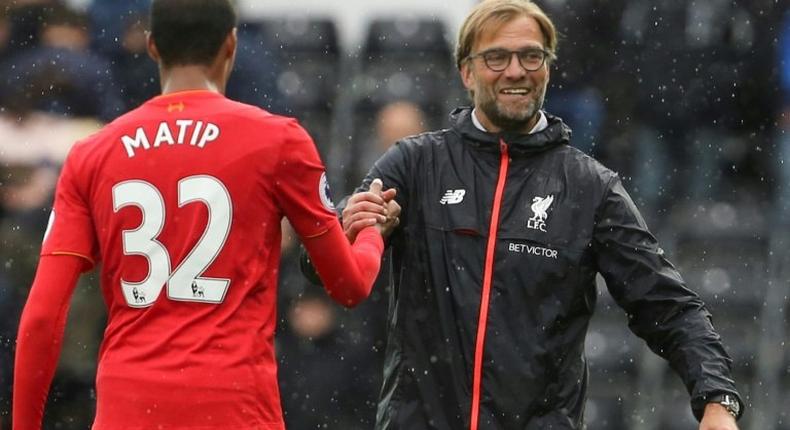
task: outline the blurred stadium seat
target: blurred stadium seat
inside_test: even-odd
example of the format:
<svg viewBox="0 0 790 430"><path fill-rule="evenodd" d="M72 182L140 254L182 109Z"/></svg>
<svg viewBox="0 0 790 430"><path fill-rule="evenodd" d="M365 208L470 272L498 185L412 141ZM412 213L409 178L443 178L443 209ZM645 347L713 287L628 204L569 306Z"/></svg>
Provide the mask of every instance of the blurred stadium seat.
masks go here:
<svg viewBox="0 0 790 430"><path fill-rule="evenodd" d="M446 118L451 109L451 95L460 86L452 77L456 75L453 71L452 51L447 39L447 30L444 23L435 17L419 17L411 19L374 19L368 27L364 45L351 66L353 78L349 103L352 113L350 124L351 147L349 152L353 154L365 154L375 140L373 124L375 113L387 104L399 101L413 102L425 113L426 119L425 129L435 129L446 125ZM361 165L360 160L370 158L363 155L347 158L347 181L355 185L370 166Z"/></svg>
<svg viewBox="0 0 790 430"><path fill-rule="evenodd" d="M625 312L616 304L606 288L605 282L599 275L597 279L598 299L594 315L591 321L585 343L585 352L589 369L588 402L585 412L585 420L590 430L602 429L621 430L631 429L629 422L631 413L637 405L635 394L638 390L639 362L645 348L641 342L628 328Z"/></svg>
<svg viewBox="0 0 790 430"><path fill-rule="evenodd" d="M769 375L770 370L761 366L757 356L760 346L770 342L769 333L765 329L765 313L770 304L765 301L769 291L771 273L769 265L772 246L765 218L751 211L756 208L735 206L723 201L699 205L673 222L663 241L671 261L675 263L690 288L699 294L713 316L713 324L723 339L725 347L733 360L733 374L740 392L750 410L739 423L741 429L754 429L754 416L766 413L763 402L755 402L758 393L769 389L779 381ZM661 413L660 429L690 429L688 417L678 413L681 403L688 410L688 395L676 375L665 366L666 371L661 395L665 400Z"/></svg>
<svg viewBox="0 0 790 430"><path fill-rule="evenodd" d="M297 117L314 139L323 157L327 157L331 141L333 112L336 97L339 87L338 83L341 58L341 53L334 22L326 19L308 19L288 18L268 21L263 26L263 34L266 40L275 47L283 70L276 78L276 84L286 115Z"/></svg>
<svg viewBox="0 0 790 430"><path fill-rule="evenodd" d="M363 106L368 102L379 107L385 103L395 100L404 99L417 103L431 117L447 114L447 98L456 82L450 79L453 68L452 51L448 42L444 23L434 18L411 19L381 19L372 21L368 29L365 45L360 56L360 66L363 79L373 85L364 85L359 89L361 93L359 98Z"/></svg>

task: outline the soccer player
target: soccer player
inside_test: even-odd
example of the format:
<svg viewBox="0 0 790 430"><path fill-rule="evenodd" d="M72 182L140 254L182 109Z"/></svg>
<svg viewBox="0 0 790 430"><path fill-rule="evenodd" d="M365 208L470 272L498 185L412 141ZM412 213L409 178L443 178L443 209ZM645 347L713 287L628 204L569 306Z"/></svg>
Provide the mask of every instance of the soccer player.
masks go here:
<svg viewBox="0 0 790 430"><path fill-rule="evenodd" d="M324 169L312 140L296 121L227 99L222 95L236 55L236 14L229 0L153 0L148 52L159 65L162 93L73 147L61 173L37 272L20 324L17 344L13 408L14 430L40 428L48 391L58 359L70 297L81 273L100 264L102 290L109 316L100 352L96 383L98 405L93 429L283 429L273 345L281 218L286 215L305 244L332 298L349 307L366 298L377 273L383 245L379 229L397 221L397 206L384 216L384 201L394 198L394 189L382 192L382 214L360 221L364 228L351 247L337 220L328 193Z"/></svg>

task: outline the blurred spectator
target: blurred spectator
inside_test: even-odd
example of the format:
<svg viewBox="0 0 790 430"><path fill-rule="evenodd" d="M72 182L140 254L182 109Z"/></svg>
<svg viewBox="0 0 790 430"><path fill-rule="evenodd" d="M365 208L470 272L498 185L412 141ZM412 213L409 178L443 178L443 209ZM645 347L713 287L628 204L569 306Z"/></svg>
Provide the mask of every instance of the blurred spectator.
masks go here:
<svg viewBox="0 0 790 430"><path fill-rule="evenodd" d="M15 320L19 318L19 304L21 300L17 295L16 290L5 276L4 270L0 270L0 311L4 317L0 321L0 429L6 429L6 423L10 423L8 415L10 408L12 366L13 358L13 346L16 328Z"/></svg>
<svg viewBox="0 0 790 430"><path fill-rule="evenodd" d="M276 339L276 349L278 360L278 377L287 428L299 429L332 428L351 430L372 428L375 417L375 401L380 387L384 340L383 301L382 292L376 286L370 297L356 308L349 310L336 305L327 299L321 288L307 282L298 271L298 251L292 230L284 220L278 310L279 320ZM343 365L337 366L338 356Z"/></svg>
<svg viewBox="0 0 790 430"><path fill-rule="evenodd" d="M125 15L125 24L121 36L121 45L109 54L112 59L113 73L116 79L127 110L135 108L151 98L159 94L160 85L156 62L148 57L146 36L147 20L145 16L141 14Z"/></svg>
<svg viewBox="0 0 790 430"><path fill-rule="evenodd" d="M790 225L790 9L784 15L779 32L779 42L777 46L777 53L781 92L781 110L777 123L776 138L778 153L778 185L777 212L779 220L787 225Z"/></svg>
<svg viewBox="0 0 790 430"><path fill-rule="evenodd" d="M617 28L624 0L547 0L540 3L554 21L561 38L560 47L551 77L551 89L548 93L545 105L546 109L560 117L568 124L573 132L573 145L588 154L599 156L604 148L599 148L601 131L607 114L603 88L610 73L613 56L619 36Z"/></svg>
<svg viewBox="0 0 790 430"><path fill-rule="evenodd" d="M3 318L0 318L0 429L10 428L9 414L11 407L11 385L13 370L13 358L15 337L23 299L9 271L7 259L0 259L7 264L0 265L0 314ZM9 174L0 163L0 191L6 188ZM6 249L11 245L0 228L0 249ZM5 208L0 198L0 227L5 219ZM1 251L0 257L5 257Z"/></svg>
<svg viewBox="0 0 790 430"><path fill-rule="evenodd" d="M394 143L404 137L417 134L427 130L426 116L423 110L415 103L404 100L397 100L386 104L379 109L375 117L375 134L366 145L360 147L359 162L356 164L362 168L368 168ZM358 182L367 171L356 172L353 183Z"/></svg>
<svg viewBox="0 0 790 430"><path fill-rule="evenodd" d="M745 119L755 117L748 112L755 107L742 101L750 98L749 91L767 73L760 73L754 59L757 17L742 5L722 0L700 2L689 0L637 0L625 4L620 27L625 51L617 65L633 72L635 110L628 140L633 143L634 195L648 207L648 213L667 204L698 204L707 200L723 198L722 184L726 167L734 164L746 153L745 142L737 133L745 128Z"/></svg>
<svg viewBox="0 0 790 430"><path fill-rule="evenodd" d="M88 20L86 16L82 14L71 10L64 6L53 6L49 12L45 16L43 26L40 31L40 43L44 46L61 49L69 51L87 52L89 47L90 39L88 31Z"/></svg>
<svg viewBox="0 0 790 430"><path fill-rule="evenodd" d="M227 96L232 99L257 106L276 113L282 113L285 109L278 93L276 83L281 70L278 62L270 47L270 42L264 39L258 28L254 25L240 24L238 32L239 48L232 78L228 83ZM147 27L145 14L134 12L137 5L145 2L137 2L128 10L122 13L115 11L111 15L120 15L125 23L120 31L120 45L114 45L107 52L112 60L114 76L117 79L127 110L135 107L159 93L159 84L156 64L147 56L145 31ZM110 12L103 10L103 6L96 5L91 9L95 15L102 16Z"/></svg>
<svg viewBox="0 0 790 430"><path fill-rule="evenodd" d="M304 294L288 311L286 317L291 330L278 334L280 372L280 387L283 394L282 401L288 428L301 429L319 428L358 429L372 428L375 416L375 400L380 381L381 359L375 354L376 345L365 343L369 340L362 332L364 327L347 323L359 319L352 314L347 314L328 302L315 291Z"/></svg>
<svg viewBox="0 0 790 430"><path fill-rule="evenodd" d="M150 0L92 0L88 9L88 14L92 22L91 36L94 50L101 54L111 57L126 48L124 34L128 31L129 23L145 16L149 10Z"/></svg>
<svg viewBox="0 0 790 430"><path fill-rule="evenodd" d="M22 92L27 99L35 97L38 103L34 107L40 110L72 116L93 116L105 121L113 120L124 107L107 61L88 50L88 22L86 16L63 6L55 5L50 7L44 17L39 36L41 46L21 51L6 60L0 68L2 75L1 85L6 92Z"/></svg>
<svg viewBox="0 0 790 430"><path fill-rule="evenodd" d="M57 177L58 169L74 142L99 129L100 123L94 118L71 118L32 109L38 102L36 93L29 95L19 92L12 92L10 96L0 102L5 106L0 114L0 165L5 173L0 194L0 204L3 208L6 221L11 220L18 229L20 225L33 229L37 229L46 224L51 196Z"/></svg>
<svg viewBox="0 0 790 430"><path fill-rule="evenodd" d="M56 0L5 0L0 5L7 12L10 25L10 32L7 50L9 54L14 53L20 50L26 50L38 46L40 33L44 18L51 10L55 6L59 4Z"/></svg>
<svg viewBox="0 0 790 430"><path fill-rule="evenodd" d="M387 149L397 141L408 136L418 134L426 130L426 122L424 113L416 104L406 101L396 101L383 106L379 111L376 118L376 143L375 148L379 156L384 153Z"/></svg>
<svg viewBox="0 0 790 430"><path fill-rule="evenodd" d="M284 106L282 95L278 93L277 80L282 70L276 54L272 47L272 41L265 38L262 33L261 29L249 24L241 24L238 28L238 51L232 77L228 83L226 95L231 99L258 106L274 113L283 114L293 106ZM298 112L290 112L286 115L297 117L302 120ZM316 142L319 146L322 142Z"/></svg>
<svg viewBox="0 0 790 430"><path fill-rule="evenodd" d="M279 365L279 376L283 406L288 427L297 429L320 428L367 429L373 426L376 410L375 400L381 385L385 340L386 290L388 286L388 271L382 270L383 275L378 279L369 298L353 310L342 309L326 299L320 287L309 284L300 276L293 239L284 233L280 283L280 312L283 316L277 338ZM375 136L361 156L375 160L397 141L404 137L422 132L426 129L424 112L415 104L407 101L395 101L382 107L375 117ZM343 366L339 367L326 357L342 357ZM386 255L381 267L390 264ZM316 386L314 380L322 380L320 387Z"/></svg>
<svg viewBox="0 0 790 430"><path fill-rule="evenodd" d="M21 288L31 284L39 246L48 217L58 170L74 142L96 131L101 124L95 118L71 118L34 109L43 95L39 92L1 91L5 96L0 102L3 107L0 111L0 234L0 293L0 356L0 422L7 416L10 409L9 392L14 337L26 291ZM92 331L95 312L83 316L75 326ZM73 354L66 350L64 356L67 370L63 375L68 375L68 369L84 366L85 360L68 360ZM72 385L81 378L60 378L55 384L65 383ZM94 336L91 340L96 345L99 337ZM74 303L80 303L80 293ZM89 375L87 385L93 384ZM72 407L74 403L62 402ZM64 34L64 40L70 38Z"/></svg>
<svg viewBox="0 0 790 430"><path fill-rule="evenodd" d="M350 184L358 183L365 175L370 167L386 150L398 140L407 136L417 134L437 125L426 113L422 106L415 101L410 99L394 98L388 101L383 101L379 104L364 101L358 106L353 131L354 138L353 154L348 154L348 164L346 168L346 181Z"/></svg>
<svg viewBox="0 0 790 430"><path fill-rule="evenodd" d="M9 18L9 12L4 3L0 1L0 61L9 53L12 33L12 24Z"/></svg>

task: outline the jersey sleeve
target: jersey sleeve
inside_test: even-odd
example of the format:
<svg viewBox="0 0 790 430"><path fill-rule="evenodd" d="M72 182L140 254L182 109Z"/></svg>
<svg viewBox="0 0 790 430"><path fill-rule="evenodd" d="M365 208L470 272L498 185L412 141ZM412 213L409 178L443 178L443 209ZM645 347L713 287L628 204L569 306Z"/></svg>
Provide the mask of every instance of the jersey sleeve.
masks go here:
<svg viewBox="0 0 790 430"><path fill-rule="evenodd" d="M314 237L325 233L336 219L323 164L320 159L318 152L311 138L304 129L293 120L288 122L285 139L275 173L276 193L279 205L299 236L303 238Z"/></svg>
<svg viewBox="0 0 790 430"><path fill-rule="evenodd" d="M66 160L57 184L54 203L42 245L41 255L73 255L81 257L89 261L93 267L99 260L98 243L87 198L78 173L82 170L79 165L80 161L76 151L73 148Z"/></svg>
<svg viewBox="0 0 790 430"><path fill-rule="evenodd" d="M13 430L40 429L49 388L56 369L61 348L71 298L81 271L88 265L88 261L74 256L45 256L40 259L33 284L21 317L17 338L13 387Z"/></svg>
<svg viewBox="0 0 790 430"><path fill-rule="evenodd" d="M304 245L313 262L325 289L332 299L343 306L350 307L355 306L368 297L379 272L384 245L382 237L374 227L369 227L362 230L352 246L337 223L334 228L330 228L326 234L304 240ZM329 248L333 252L326 252Z"/></svg>

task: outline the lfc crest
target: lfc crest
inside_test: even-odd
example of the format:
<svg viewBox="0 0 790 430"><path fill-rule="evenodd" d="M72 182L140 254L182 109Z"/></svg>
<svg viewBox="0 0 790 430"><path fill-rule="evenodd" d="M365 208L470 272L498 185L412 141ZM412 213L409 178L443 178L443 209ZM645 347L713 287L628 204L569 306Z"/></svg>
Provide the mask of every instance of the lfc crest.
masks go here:
<svg viewBox="0 0 790 430"><path fill-rule="evenodd" d="M527 227L529 228L546 232L546 225L545 221L548 216L547 211L553 202L555 196L551 195L544 197L539 197L537 196L533 198L533 202L530 208L535 215L527 220Z"/></svg>

